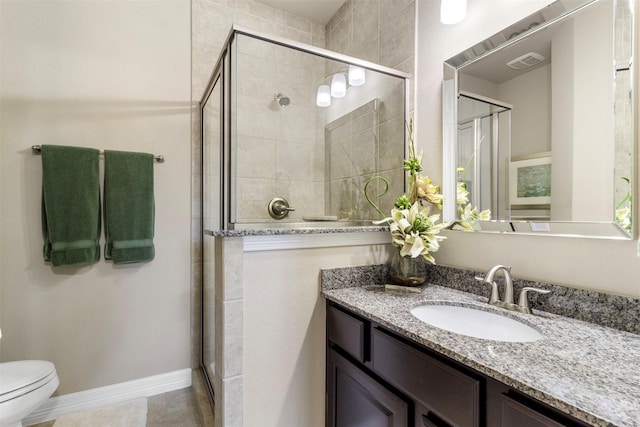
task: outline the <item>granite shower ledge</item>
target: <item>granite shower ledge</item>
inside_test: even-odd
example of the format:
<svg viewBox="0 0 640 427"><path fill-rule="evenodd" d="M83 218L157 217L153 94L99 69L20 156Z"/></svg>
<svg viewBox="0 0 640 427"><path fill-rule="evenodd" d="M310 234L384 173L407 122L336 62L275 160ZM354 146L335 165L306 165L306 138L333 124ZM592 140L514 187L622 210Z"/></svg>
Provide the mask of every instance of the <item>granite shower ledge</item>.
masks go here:
<svg viewBox="0 0 640 427"><path fill-rule="evenodd" d="M420 293L385 291L383 286L372 285L322 290L323 296L402 335L565 412L594 426L640 426L640 375L636 369L640 364L640 335L613 329L549 313L537 311L534 315L525 315L488 306L486 297L435 285L425 286ZM411 308L432 301L452 301L458 304L469 304L488 311L499 311L530 324L541 332L544 338L536 342L526 343L509 343L471 338L429 326L413 317L410 312Z"/></svg>
<svg viewBox="0 0 640 427"><path fill-rule="evenodd" d="M356 233L373 232L388 231L388 226L331 226L333 225L322 226L300 225L297 224L291 228L286 225L280 226L276 228L258 228L235 230L205 230L205 234L215 237L235 237L256 236L279 235L321 234L344 233Z"/></svg>

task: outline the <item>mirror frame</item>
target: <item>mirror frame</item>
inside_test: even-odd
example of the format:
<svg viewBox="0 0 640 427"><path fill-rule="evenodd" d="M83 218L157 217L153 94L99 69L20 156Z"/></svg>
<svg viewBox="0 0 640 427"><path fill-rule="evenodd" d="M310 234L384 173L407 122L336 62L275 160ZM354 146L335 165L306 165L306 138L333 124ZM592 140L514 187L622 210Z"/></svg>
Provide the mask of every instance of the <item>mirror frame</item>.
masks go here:
<svg viewBox="0 0 640 427"><path fill-rule="evenodd" d="M566 11L563 0L557 0L539 11L534 13L449 59L444 62L442 94L443 130L443 183L442 188L444 197L443 220L450 223L456 222L457 204L446 201L456 201L456 187L457 131L458 115L457 100L459 95L458 76L462 68L508 46L517 43L599 1L611 1L614 9L613 25L614 37L614 68L612 83L615 87L621 83L617 73L628 70L629 105L626 114L632 125L628 133L620 137L612 135L615 145L626 144L633 148L631 164L631 195L635 198L635 161L637 154L635 145L634 124L634 106L635 102L633 86L635 80L633 64L634 46L634 12L635 0L581 0L572 8ZM481 221L482 229L474 231L489 232L581 237L627 240L635 238L637 228L635 218L632 213L631 231L627 232L615 222L615 206L612 200L612 221L589 222L581 221L527 221L501 220ZM636 201L632 199L631 210L635 211ZM616 114L620 114L614 104L614 123ZM533 21L539 25L530 26Z"/></svg>

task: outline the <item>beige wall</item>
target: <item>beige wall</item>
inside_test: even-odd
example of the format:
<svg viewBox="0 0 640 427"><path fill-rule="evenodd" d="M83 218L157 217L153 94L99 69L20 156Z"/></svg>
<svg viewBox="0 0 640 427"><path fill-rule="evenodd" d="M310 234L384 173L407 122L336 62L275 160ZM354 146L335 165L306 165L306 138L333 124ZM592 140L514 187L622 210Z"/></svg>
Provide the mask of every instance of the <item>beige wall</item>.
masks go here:
<svg viewBox="0 0 640 427"><path fill-rule="evenodd" d="M614 133L614 118L611 113L614 96L614 88L611 82L611 66L610 61L613 51L613 36L606 33L613 18L610 2L605 2L596 8L583 14L574 26L574 68L588 72L575 72L572 84L577 88L588 88L588 90L577 90L574 94L574 140L573 155L574 162L573 173L573 210L571 218L584 221L603 220L611 217L611 202L614 198L613 190L614 186L614 162L615 146L602 142L609 141ZM594 99L610 101L593 103ZM602 195L598 198L593 198L592 193Z"/></svg>
<svg viewBox="0 0 640 427"><path fill-rule="evenodd" d="M244 291L244 322L243 359L244 403L244 425L269 427L290 426L320 427L325 425L325 300L319 294L319 269L385 263L389 258L390 245L368 245L362 246L266 251L262 252L245 252L243 273Z"/></svg>
<svg viewBox="0 0 640 427"><path fill-rule="evenodd" d="M640 259L636 255L638 241L615 241L562 237L473 234L457 232L448 232L449 240L443 243L435 257L439 264L484 270L498 263L511 264L513 273L517 277L540 280L576 287L638 297L640 293L638 282L640 275ZM527 0L515 2L511 0L493 0L489 2L470 1L467 19L458 25L444 26L439 21L439 2L418 1L417 76L417 93L420 101L417 105L418 144L428 155L423 156L426 172L435 177L442 176L442 134L441 89L443 61L514 22L545 6L548 2L544 0ZM638 91L636 91L636 108L638 103Z"/></svg>
<svg viewBox="0 0 640 427"><path fill-rule="evenodd" d="M512 142L510 156L515 157L551 150L550 96L550 65L544 65L500 84L498 88L498 100L518 106L511 111L511 136ZM530 125L535 122L535 126Z"/></svg>
<svg viewBox="0 0 640 427"><path fill-rule="evenodd" d="M0 243L2 360L45 359L55 363L60 379L59 395L190 367L190 117L190 4L188 0L158 0L151 2L127 1L3 1L0 5L1 29L0 132L1 184ZM155 231L156 259L150 263L116 266L103 260L91 266L54 268L43 262L40 225L41 161L28 148L35 144L55 144L149 152L165 155L167 162L155 166L156 210Z"/></svg>

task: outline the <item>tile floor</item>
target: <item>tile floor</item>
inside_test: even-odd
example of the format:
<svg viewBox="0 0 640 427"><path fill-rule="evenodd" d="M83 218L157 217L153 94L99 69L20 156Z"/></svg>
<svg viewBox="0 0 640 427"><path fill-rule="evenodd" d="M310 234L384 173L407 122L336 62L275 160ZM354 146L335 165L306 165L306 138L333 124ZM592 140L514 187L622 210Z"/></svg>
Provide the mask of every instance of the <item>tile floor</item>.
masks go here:
<svg viewBox="0 0 640 427"><path fill-rule="evenodd" d="M149 397L147 401L148 408L147 415L147 427L208 427L213 426L213 415L209 401L204 386L202 378L194 372L192 387L182 389ZM31 427L53 427L54 421L42 422Z"/></svg>

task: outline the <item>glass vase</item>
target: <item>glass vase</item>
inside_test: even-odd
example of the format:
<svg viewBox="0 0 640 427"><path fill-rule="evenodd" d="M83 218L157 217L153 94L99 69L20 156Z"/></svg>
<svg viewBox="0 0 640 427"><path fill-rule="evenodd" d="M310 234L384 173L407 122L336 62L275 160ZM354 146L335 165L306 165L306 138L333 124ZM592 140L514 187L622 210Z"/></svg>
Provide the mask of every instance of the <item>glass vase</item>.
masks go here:
<svg viewBox="0 0 640 427"><path fill-rule="evenodd" d="M401 256L399 250L394 253L391 262L389 276L391 283L397 285L414 287L422 285L426 280L426 271L425 260L420 256L413 258L410 256Z"/></svg>

